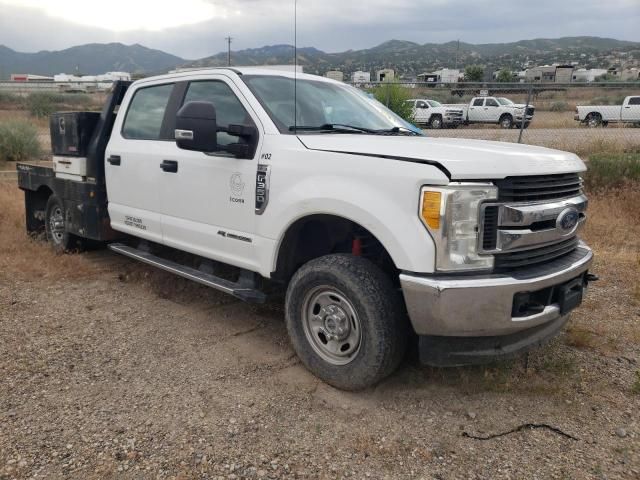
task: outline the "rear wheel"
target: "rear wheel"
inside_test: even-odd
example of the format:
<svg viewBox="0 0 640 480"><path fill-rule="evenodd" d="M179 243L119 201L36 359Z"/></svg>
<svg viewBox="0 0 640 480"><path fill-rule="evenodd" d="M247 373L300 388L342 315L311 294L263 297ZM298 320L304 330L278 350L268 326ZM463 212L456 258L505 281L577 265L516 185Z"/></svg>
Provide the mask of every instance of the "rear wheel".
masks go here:
<svg viewBox="0 0 640 480"><path fill-rule="evenodd" d="M294 349L301 360L310 371L327 383L344 390L360 390L374 385L394 371L405 354L408 338L408 324L399 294L388 277L373 263L363 258L349 255L329 255L311 261L296 272L289 285L286 297L286 324Z"/></svg>
<svg viewBox="0 0 640 480"><path fill-rule="evenodd" d="M597 113L590 113L587 118L586 122L589 128L594 128L598 127L602 125L602 117Z"/></svg>
<svg viewBox="0 0 640 480"><path fill-rule="evenodd" d="M80 250L84 247L82 239L68 232L66 228L66 214L64 204L60 198L55 195L51 195L47 202L46 209L45 226L47 239L55 252L62 253Z"/></svg>

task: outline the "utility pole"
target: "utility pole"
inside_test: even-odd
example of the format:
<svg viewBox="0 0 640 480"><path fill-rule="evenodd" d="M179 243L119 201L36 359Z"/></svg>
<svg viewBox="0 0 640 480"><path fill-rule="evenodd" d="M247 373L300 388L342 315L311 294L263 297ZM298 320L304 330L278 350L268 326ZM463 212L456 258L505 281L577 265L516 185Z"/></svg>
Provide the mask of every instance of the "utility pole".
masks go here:
<svg viewBox="0 0 640 480"><path fill-rule="evenodd" d="M457 71L458 67L458 60L460 45L460 40L458 39L457 43L457 47L455 59L455 68Z"/></svg>
<svg viewBox="0 0 640 480"><path fill-rule="evenodd" d="M229 37L225 37L226 42L227 40L228 46L228 66L231 66L231 44L233 39L230 35Z"/></svg>

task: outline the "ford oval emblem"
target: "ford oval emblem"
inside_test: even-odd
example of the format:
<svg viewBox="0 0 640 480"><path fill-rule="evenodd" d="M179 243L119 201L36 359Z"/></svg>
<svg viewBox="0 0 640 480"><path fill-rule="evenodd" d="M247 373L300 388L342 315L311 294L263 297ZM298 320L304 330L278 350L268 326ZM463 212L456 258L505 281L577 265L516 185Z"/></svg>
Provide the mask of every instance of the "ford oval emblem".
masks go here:
<svg viewBox="0 0 640 480"><path fill-rule="evenodd" d="M578 225L580 217L579 211L575 208L571 207L564 210L560 214L557 218L556 224L556 228L562 231L566 234L573 233L576 229Z"/></svg>

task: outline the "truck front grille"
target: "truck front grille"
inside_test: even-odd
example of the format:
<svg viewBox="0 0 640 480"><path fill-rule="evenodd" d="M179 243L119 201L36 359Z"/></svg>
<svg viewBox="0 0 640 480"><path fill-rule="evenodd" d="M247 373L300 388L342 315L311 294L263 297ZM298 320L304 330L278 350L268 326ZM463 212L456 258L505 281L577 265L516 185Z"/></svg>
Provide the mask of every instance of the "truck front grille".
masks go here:
<svg viewBox="0 0 640 480"><path fill-rule="evenodd" d="M535 108L533 107L528 107L526 113L527 116L533 116L535 111Z"/></svg>
<svg viewBox="0 0 640 480"><path fill-rule="evenodd" d="M507 202L521 202L544 201L566 198L576 196L582 194L582 181L577 173L536 176L514 177L508 177L502 180L495 182L499 190L499 200Z"/></svg>
<svg viewBox="0 0 640 480"><path fill-rule="evenodd" d="M576 237L557 243L523 251L513 252L498 254L495 257L495 270L507 270L545 263L562 257L571 253L578 247L579 241L577 237Z"/></svg>
<svg viewBox="0 0 640 480"><path fill-rule="evenodd" d="M577 234L584 220L587 200L583 193L582 181L577 173L566 174L516 177L511 177L494 182L498 187L498 200L489 202L481 208L481 228L478 246L479 252L495 255L495 270L502 271L546 263L569 254L577 248L579 242ZM567 208L573 208L579 212L578 225L570 235L556 224L560 216Z"/></svg>

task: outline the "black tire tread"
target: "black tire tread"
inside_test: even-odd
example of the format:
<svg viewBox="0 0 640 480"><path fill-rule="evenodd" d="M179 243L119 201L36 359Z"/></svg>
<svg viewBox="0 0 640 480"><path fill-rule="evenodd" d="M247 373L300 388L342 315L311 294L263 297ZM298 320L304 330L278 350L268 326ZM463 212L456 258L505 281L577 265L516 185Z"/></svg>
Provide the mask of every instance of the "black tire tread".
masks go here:
<svg viewBox="0 0 640 480"><path fill-rule="evenodd" d="M409 333L408 322L400 294L394 287L389 277L373 263L363 258L345 254L335 254L322 257L311 261L299 269L292 279L286 295L286 310L287 328L295 350L307 368L331 385L344 390L360 390L374 385L392 373L402 361L407 348ZM324 363L313 351L309 345L300 325L295 325L301 320L293 309L303 300L291 298L301 282L311 282L326 278L327 274L335 277L341 285L336 286L360 293L359 298L350 298L363 322L362 308L368 313L378 312L378 316L374 318L375 332L369 332L375 345L371 358L356 358L348 367L357 364L357 372L352 368L338 367L352 370L349 375L331 373L332 368L319 369L313 358L320 362Z"/></svg>

